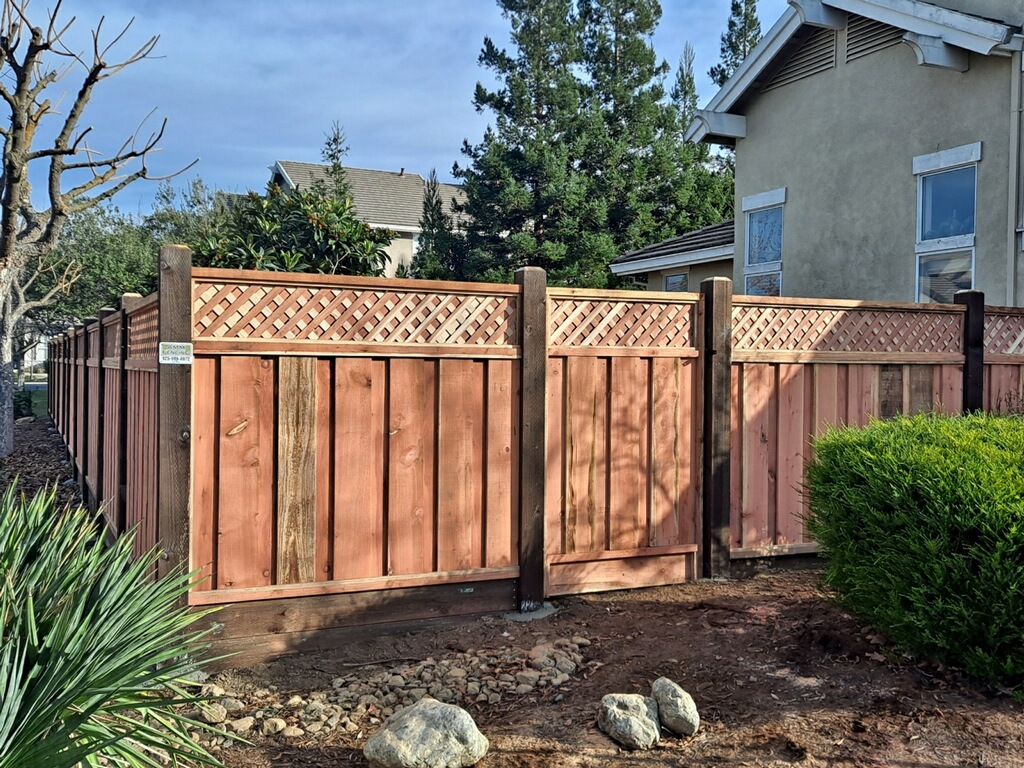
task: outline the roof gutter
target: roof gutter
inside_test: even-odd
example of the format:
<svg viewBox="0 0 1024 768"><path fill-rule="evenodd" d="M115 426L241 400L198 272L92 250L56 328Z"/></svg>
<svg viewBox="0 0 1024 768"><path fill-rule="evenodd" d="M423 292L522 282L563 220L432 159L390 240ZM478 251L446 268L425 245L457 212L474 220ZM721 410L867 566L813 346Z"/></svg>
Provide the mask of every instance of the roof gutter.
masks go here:
<svg viewBox="0 0 1024 768"><path fill-rule="evenodd" d="M688 252L671 254L619 263L611 263L609 267L612 273L618 275L630 275L668 268L713 262L734 257L735 243L730 243L725 245L706 248Z"/></svg>

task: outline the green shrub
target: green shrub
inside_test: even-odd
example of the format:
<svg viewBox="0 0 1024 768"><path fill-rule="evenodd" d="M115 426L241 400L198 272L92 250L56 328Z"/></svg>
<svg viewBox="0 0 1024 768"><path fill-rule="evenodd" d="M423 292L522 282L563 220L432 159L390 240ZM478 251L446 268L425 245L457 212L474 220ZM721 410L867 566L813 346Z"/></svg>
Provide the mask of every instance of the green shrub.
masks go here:
<svg viewBox="0 0 1024 768"><path fill-rule="evenodd" d="M29 389L18 389L14 391L13 402L14 418L18 419L34 415L32 393Z"/></svg>
<svg viewBox="0 0 1024 768"><path fill-rule="evenodd" d="M808 526L827 558L825 578L846 606L882 630L899 645L919 655L952 664L981 679L1015 686L1024 682L1024 419L977 414L963 417L921 416L874 422L863 428L832 429L818 439L807 476L810 507Z"/></svg>
<svg viewBox="0 0 1024 768"><path fill-rule="evenodd" d="M198 617L177 604L189 585L188 574L172 574L158 581L147 579L158 553L133 561L130 540L122 537L112 548L104 545L89 514L82 509L58 510L51 492L26 500L11 484L0 502L0 768L73 768L78 765L97 765L101 756L110 766L158 766L170 759L174 765L220 765L187 735L186 728L207 728L182 716L180 705L198 702L174 682L194 664L188 657L202 648L201 634L188 628Z"/></svg>

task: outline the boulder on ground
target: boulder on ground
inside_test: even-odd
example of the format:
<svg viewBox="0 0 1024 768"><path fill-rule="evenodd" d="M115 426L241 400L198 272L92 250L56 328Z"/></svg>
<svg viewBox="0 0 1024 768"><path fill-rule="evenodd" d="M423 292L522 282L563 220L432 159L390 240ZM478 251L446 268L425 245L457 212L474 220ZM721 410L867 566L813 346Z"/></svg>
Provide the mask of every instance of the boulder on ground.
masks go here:
<svg viewBox="0 0 1024 768"><path fill-rule="evenodd" d="M602 698L598 716L598 727L612 739L628 749L643 750L650 749L660 741L660 728L656 700L637 694L608 694Z"/></svg>
<svg viewBox="0 0 1024 768"><path fill-rule="evenodd" d="M394 715L367 741L362 753L373 768L467 768L477 763L487 753L489 742L478 729L471 716L461 708L425 697Z"/></svg>
<svg viewBox="0 0 1024 768"><path fill-rule="evenodd" d="M660 722L666 729L678 735L691 736L698 730L700 723L699 715L693 698L675 682L662 676L654 682L652 689L653 695L657 703Z"/></svg>

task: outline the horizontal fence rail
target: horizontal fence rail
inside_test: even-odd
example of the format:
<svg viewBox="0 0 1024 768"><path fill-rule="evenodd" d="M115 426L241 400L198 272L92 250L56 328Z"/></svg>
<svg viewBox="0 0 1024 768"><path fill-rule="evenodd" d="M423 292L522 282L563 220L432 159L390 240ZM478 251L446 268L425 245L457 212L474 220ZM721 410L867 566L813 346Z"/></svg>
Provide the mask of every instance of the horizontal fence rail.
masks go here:
<svg viewBox="0 0 1024 768"><path fill-rule="evenodd" d="M160 573L178 564L201 572L188 602L226 606L218 630L229 651L262 642L266 650L291 648L346 625L539 605L548 596L676 582L728 573L736 559L817 551L804 526L803 476L817 436L830 426L925 411L953 413L972 408L1019 412L1024 391L1024 309L982 306L980 293L962 292L951 306L732 296L728 279L705 280L700 294L548 289L542 270L521 269L513 286L190 268L187 249L162 248L160 291L146 298L133 296L50 341L50 413L69 450L84 498L114 535L133 529L137 555L158 544L165 551Z"/></svg>

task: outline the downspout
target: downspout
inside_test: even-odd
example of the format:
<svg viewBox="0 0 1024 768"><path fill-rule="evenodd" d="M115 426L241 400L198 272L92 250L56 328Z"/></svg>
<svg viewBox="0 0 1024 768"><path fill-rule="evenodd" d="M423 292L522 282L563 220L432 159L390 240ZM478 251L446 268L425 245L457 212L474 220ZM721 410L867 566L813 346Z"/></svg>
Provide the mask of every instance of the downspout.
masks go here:
<svg viewBox="0 0 1024 768"><path fill-rule="evenodd" d="M1010 141L1008 190L1009 194L1006 287L1006 306L1015 306L1017 302L1017 260L1021 245L1020 235L1024 229L1024 209L1022 205L1021 170L1024 165L1022 137L1022 70L1024 59L1020 51L1012 53L1011 64L1010 120Z"/></svg>

